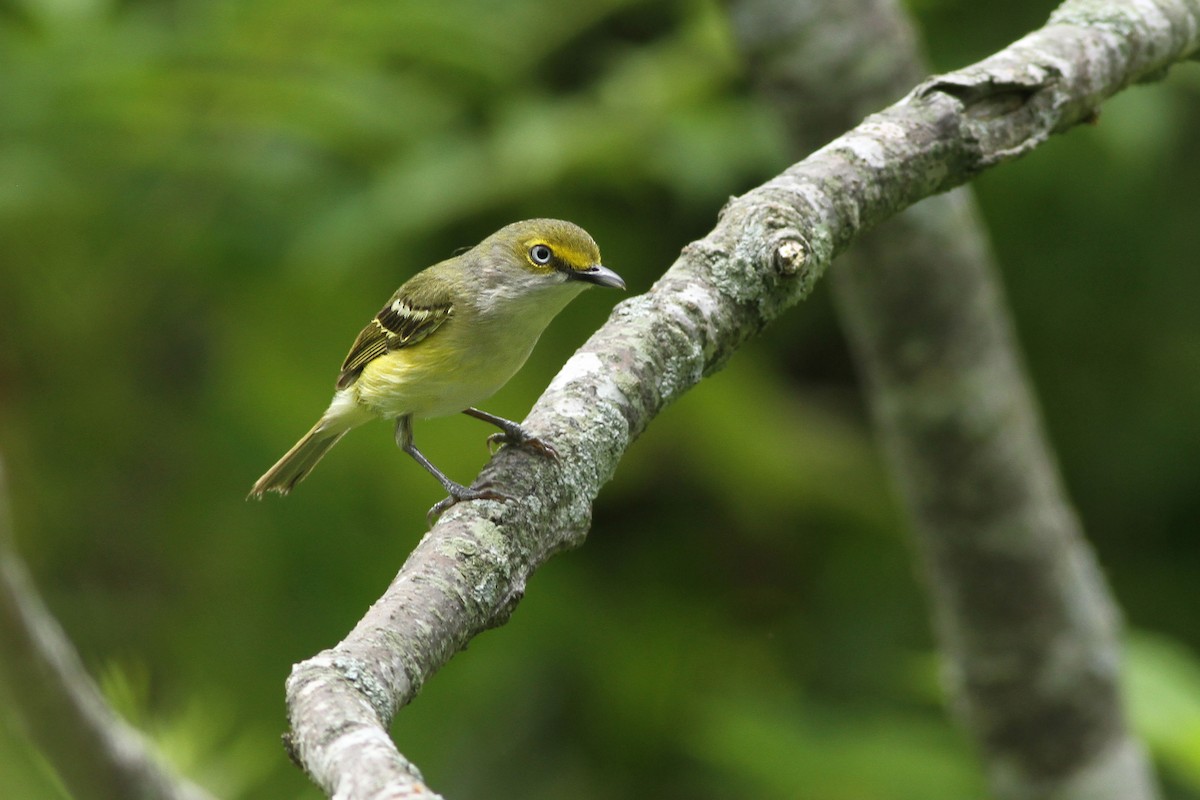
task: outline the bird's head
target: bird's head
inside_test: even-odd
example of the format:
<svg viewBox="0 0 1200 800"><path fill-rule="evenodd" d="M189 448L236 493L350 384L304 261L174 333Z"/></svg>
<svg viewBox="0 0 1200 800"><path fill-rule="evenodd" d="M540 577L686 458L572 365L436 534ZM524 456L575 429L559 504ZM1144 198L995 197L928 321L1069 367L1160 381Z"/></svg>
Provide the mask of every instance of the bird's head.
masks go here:
<svg viewBox="0 0 1200 800"><path fill-rule="evenodd" d="M531 275L558 278L558 282L578 282L585 286L589 284L624 289L626 284L617 273L602 264L598 246L590 235L580 227L570 222L552 219L533 219L513 223L499 230L482 244L502 253L506 261Z"/></svg>

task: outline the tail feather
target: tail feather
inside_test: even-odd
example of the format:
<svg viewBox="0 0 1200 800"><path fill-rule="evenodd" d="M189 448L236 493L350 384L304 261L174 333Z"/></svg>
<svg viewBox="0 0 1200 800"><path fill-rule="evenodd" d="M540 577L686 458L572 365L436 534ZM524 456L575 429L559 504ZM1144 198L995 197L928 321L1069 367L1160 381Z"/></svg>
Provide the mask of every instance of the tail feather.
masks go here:
<svg viewBox="0 0 1200 800"><path fill-rule="evenodd" d="M346 426L332 425L324 417L254 484L247 498L261 499L266 492L274 491L285 495L310 472L330 448L350 429Z"/></svg>

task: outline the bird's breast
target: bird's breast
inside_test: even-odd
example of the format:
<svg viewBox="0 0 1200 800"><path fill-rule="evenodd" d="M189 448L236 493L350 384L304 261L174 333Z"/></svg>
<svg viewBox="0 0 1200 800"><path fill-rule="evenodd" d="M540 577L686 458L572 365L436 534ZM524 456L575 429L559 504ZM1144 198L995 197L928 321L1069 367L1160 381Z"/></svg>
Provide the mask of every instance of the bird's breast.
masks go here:
<svg viewBox="0 0 1200 800"><path fill-rule="evenodd" d="M381 416L390 418L408 414L420 417L434 417L452 414L484 401L502 387L524 364L546 325L577 291L541 299L550 303L509 304L496 308L456 308L456 314L426 339L412 346L392 351L368 363L353 386L357 401Z"/></svg>

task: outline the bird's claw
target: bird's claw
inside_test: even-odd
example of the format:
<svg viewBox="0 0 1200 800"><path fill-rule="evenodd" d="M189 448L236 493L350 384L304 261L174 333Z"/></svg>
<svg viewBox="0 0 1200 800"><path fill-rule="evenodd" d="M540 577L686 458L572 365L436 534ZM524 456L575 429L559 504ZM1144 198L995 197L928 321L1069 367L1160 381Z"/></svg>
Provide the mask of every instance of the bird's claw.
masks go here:
<svg viewBox="0 0 1200 800"><path fill-rule="evenodd" d="M427 513L427 523L431 529L443 513L450 508L460 502L476 500L492 500L503 502L515 500L512 496L494 489L484 488L479 489L463 487L459 487L460 491L454 491L448 496L431 507Z"/></svg>
<svg viewBox="0 0 1200 800"><path fill-rule="evenodd" d="M487 439L488 451L494 455L503 444L522 448L534 453L552 460L558 460L558 453L554 447L544 440L527 434L522 431L517 435L507 432L500 432L490 435Z"/></svg>

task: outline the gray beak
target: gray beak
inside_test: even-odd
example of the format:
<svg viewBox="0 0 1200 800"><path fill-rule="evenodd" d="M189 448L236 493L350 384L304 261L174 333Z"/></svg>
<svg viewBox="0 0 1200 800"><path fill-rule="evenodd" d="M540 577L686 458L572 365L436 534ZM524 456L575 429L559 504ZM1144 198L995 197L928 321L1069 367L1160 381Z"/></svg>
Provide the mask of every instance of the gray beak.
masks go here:
<svg viewBox="0 0 1200 800"><path fill-rule="evenodd" d="M568 272L570 279L612 288L625 289L626 285L622 278L614 271L602 265L596 264L584 270Z"/></svg>

